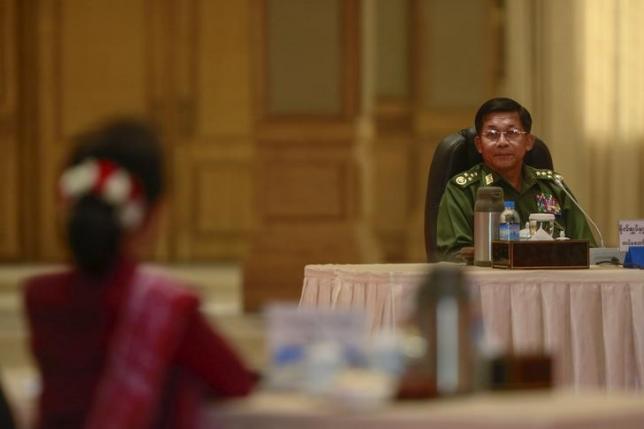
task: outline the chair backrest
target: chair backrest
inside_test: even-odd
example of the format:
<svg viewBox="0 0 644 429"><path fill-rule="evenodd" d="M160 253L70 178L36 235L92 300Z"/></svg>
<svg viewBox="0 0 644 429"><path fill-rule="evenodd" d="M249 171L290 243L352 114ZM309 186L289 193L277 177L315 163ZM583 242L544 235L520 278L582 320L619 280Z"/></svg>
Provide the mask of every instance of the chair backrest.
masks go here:
<svg viewBox="0 0 644 429"><path fill-rule="evenodd" d="M436 225L439 203L449 180L458 173L468 170L478 163L482 162L482 158L476 149L474 142L476 132L474 128L466 128L456 133L449 135L442 139L435 151L429 171L425 205L425 248L428 262L433 262L437 260L436 253ZM539 169L553 169L553 162L548 148L542 140L536 137L533 149L527 153L524 159L524 163Z"/></svg>

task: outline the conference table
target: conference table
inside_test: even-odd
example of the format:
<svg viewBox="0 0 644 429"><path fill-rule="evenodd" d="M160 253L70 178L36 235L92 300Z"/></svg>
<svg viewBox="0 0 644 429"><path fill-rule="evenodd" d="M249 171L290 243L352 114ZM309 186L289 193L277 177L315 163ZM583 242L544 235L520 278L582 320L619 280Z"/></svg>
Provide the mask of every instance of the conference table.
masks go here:
<svg viewBox="0 0 644 429"><path fill-rule="evenodd" d="M296 394L260 392L247 399L229 402L208 407L205 411L202 427L222 429L300 429L383 429L387 428L410 429L604 429L609 427L623 429L641 429L644 425L644 395L622 392L609 394L594 392L575 393L568 391L548 392L500 394L481 394L429 401L393 402L375 408L349 409L344 401L332 401Z"/></svg>
<svg viewBox="0 0 644 429"><path fill-rule="evenodd" d="M641 390L644 379L644 271L614 267L593 266L589 269L561 270L509 270L464 266L473 296L479 302L486 340L506 352L547 352L553 356L555 365L555 381L558 385L576 388L597 387L613 390ZM372 331L388 329L394 332L407 321L414 308L415 290L435 264L372 264L338 265L306 265L300 305L322 308L347 309L365 311Z"/></svg>

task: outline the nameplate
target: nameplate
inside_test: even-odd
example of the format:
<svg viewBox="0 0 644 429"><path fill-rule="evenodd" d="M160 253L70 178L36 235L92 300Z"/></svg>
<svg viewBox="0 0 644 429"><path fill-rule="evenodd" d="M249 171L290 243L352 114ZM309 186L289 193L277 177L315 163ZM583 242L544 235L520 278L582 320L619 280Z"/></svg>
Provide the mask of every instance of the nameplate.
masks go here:
<svg viewBox="0 0 644 429"><path fill-rule="evenodd" d="M585 240L558 240L538 241L529 240L525 241L492 241L492 266L496 268L517 269L580 269L589 268L589 242Z"/></svg>
<svg viewBox="0 0 644 429"><path fill-rule="evenodd" d="M366 312L351 310L299 307L294 304L273 304L268 306L266 310L267 344L269 350L272 354L285 347L305 347L322 341L335 343L344 346L355 346L362 345L368 336L367 317Z"/></svg>
<svg viewBox="0 0 644 429"><path fill-rule="evenodd" d="M636 220L619 220L619 243L620 251L626 252L630 246L644 246L644 219L640 219Z"/></svg>

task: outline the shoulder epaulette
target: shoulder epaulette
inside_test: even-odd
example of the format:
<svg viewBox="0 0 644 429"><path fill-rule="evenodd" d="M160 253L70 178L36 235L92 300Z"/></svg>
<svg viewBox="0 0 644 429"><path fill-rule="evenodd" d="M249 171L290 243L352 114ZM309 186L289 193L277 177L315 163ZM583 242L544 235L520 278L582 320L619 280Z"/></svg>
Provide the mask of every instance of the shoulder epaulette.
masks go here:
<svg viewBox="0 0 644 429"><path fill-rule="evenodd" d="M454 177L453 182L457 185L462 187L466 187L473 183L477 182L480 177L480 171L475 167L465 172L461 173Z"/></svg>
<svg viewBox="0 0 644 429"><path fill-rule="evenodd" d="M563 180L563 176L551 170L547 169L535 169L535 175L537 179L546 180Z"/></svg>

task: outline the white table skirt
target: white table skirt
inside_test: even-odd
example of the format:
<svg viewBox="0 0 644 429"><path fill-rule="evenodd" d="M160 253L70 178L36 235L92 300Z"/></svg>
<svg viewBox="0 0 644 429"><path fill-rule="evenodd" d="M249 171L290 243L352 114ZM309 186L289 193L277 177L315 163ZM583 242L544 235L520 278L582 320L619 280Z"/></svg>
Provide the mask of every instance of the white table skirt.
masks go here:
<svg viewBox="0 0 644 429"><path fill-rule="evenodd" d="M485 333L507 351L547 351L555 357L557 383L579 387L600 386L610 389L641 389L644 381L644 271L615 268L593 267L587 270L502 270L473 267L466 267L474 293L479 295ZM395 329L410 313L413 308L415 290L431 268L431 264L373 264L369 265L307 265L300 305L321 307L363 309L367 311L372 329Z"/></svg>

